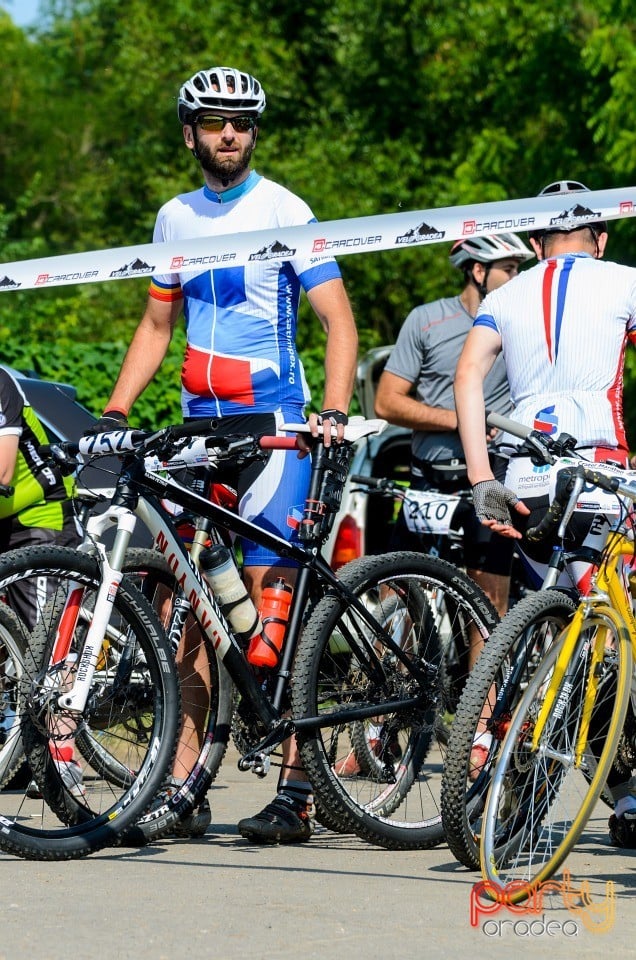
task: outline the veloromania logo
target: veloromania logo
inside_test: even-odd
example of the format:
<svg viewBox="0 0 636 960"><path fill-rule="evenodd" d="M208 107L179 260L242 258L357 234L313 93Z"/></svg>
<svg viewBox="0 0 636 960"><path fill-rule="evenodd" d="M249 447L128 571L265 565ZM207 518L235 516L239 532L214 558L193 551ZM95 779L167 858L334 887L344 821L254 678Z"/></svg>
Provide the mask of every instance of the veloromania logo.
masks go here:
<svg viewBox="0 0 636 960"><path fill-rule="evenodd" d="M570 871L563 870L563 880L549 880L538 885L526 899L519 903L514 902L516 894L527 886L523 881L515 881L503 886L484 879L473 886L470 896L470 922L473 927L479 926L480 918L487 917L481 926L482 932L490 938L501 937L509 933L520 937L561 936L569 938L578 937L580 930L579 923L590 932L597 934L607 933L613 927L615 916L615 904L614 885L612 881L605 882L605 897L601 900L594 901L588 880L582 881L579 889L573 886ZM559 897L570 916L565 920L545 919L545 900L547 895ZM502 911L506 911L519 919L493 918Z"/></svg>

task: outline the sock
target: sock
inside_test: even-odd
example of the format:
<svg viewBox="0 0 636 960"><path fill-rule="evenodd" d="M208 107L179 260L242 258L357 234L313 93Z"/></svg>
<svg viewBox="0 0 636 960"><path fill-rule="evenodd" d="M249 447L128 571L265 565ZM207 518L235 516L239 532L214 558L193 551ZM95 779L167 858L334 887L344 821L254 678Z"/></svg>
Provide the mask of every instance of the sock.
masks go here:
<svg viewBox="0 0 636 960"><path fill-rule="evenodd" d="M493 737L491 733L487 731L482 731L475 735L473 742L473 746L478 746L483 747L487 750L490 750L493 741Z"/></svg>
<svg viewBox="0 0 636 960"><path fill-rule="evenodd" d="M301 781L281 779L278 784L278 793L283 794L292 799L297 806L302 809L311 810L313 806L313 789L311 785L308 781Z"/></svg>

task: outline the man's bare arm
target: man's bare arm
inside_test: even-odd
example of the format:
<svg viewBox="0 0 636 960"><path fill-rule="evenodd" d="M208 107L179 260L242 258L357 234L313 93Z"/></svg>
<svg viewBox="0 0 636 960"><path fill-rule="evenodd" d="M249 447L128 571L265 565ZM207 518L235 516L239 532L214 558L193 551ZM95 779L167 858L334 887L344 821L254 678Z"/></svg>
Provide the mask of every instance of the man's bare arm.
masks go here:
<svg viewBox="0 0 636 960"><path fill-rule="evenodd" d="M322 409L337 410L347 414L353 391L357 361L358 337L352 309L342 281L334 279L312 289L308 294L309 301L327 334L327 341L325 357L325 385L322 404ZM343 427L339 425L337 430L340 437L343 432ZM331 439L327 436L325 440L327 446Z"/></svg>
<svg viewBox="0 0 636 960"><path fill-rule="evenodd" d="M457 429L457 419L455 411L430 406L409 395L412 387L411 382L385 370L381 376L376 393L375 408L377 415L392 423L412 430L429 431L453 431Z"/></svg>

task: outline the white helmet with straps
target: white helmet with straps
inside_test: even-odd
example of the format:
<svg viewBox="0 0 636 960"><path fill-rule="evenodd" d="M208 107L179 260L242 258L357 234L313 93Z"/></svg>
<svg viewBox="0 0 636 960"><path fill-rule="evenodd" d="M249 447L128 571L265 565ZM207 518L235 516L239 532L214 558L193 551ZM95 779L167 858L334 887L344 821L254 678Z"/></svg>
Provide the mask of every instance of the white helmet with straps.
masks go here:
<svg viewBox="0 0 636 960"><path fill-rule="evenodd" d="M178 116L182 124L188 123L194 113L203 109L239 110L260 116L264 111L266 104L265 93L259 81L249 74L230 67L212 67L198 72L183 84L179 91L178 104Z"/></svg>
<svg viewBox="0 0 636 960"><path fill-rule="evenodd" d="M517 235L512 233L504 233L496 235L460 239L453 245L449 257L451 263L461 269L472 262L489 263L502 259L511 258L522 260L528 260L536 256Z"/></svg>

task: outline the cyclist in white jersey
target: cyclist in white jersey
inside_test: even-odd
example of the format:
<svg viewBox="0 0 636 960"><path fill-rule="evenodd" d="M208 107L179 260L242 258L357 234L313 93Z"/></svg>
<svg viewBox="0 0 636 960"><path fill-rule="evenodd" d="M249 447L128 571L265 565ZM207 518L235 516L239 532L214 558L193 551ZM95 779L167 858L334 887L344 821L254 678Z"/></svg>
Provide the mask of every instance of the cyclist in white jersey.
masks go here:
<svg viewBox="0 0 636 960"><path fill-rule="evenodd" d="M332 259L280 258L281 247L276 245L256 250L246 266L233 266L231 253L205 258L197 270L158 275L152 277L145 313L135 333L98 429L123 426L135 401L160 368L181 311L186 317L187 347L182 370L182 405L185 418L219 417L219 433L274 433L285 422L302 420L309 395L296 344L297 310L302 289L327 334L322 412L309 414L309 423L314 437L324 423L324 445L330 445L332 427L341 441L355 377L358 334L337 263ZM266 100L260 81L236 68L214 67L197 72L179 89L178 110L185 143L201 167L204 185L198 190L175 197L162 207L156 219L154 241L163 242L305 224L316 219L305 202L249 168ZM240 514L288 539L297 536L294 509L303 504L308 490L310 464L292 452L274 451L265 465L242 471L237 479ZM288 743L277 799L240 831L261 842L290 842L311 837L311 789L296 757L295 743ZM263 589L275 574L293 583L297 571L274 554L246 541L242 544L245 580L257 606Z"/></svg>
<svg viewBox="0 0 636 960"><path fill-rule="evenodd" d="M529 234L540 263L484 299L463 349L456 371L455 396L460 432L477 513L484 524L505 536L521 539L523 529L544 514L548 503L548 475L526 458L511 458L504 484L495 479L489 464L483 429L485 414L483 382L496 357L503 351L513 406L511 418L550 434L568 433L577 438L586 456L595 461L612 460L627 465L629 455L622 412L624 355L628 343L636 344L636 269L601 260L608 240L605 222L588 222L595 212L569 195L588 190L577 181L560 181L545 188L540 194L563 193L565 210L552 227ZM636 846L636 784L619 782L613 770L607 780L615 803L615 813L610 820L610 837L617 846ZM523 541L521 547L541 581L546 557ZM583 529L569 529L575 539L593 544L594 531L591 519ZM581 573L580 586L584 588L589 569Z"/></svg>

